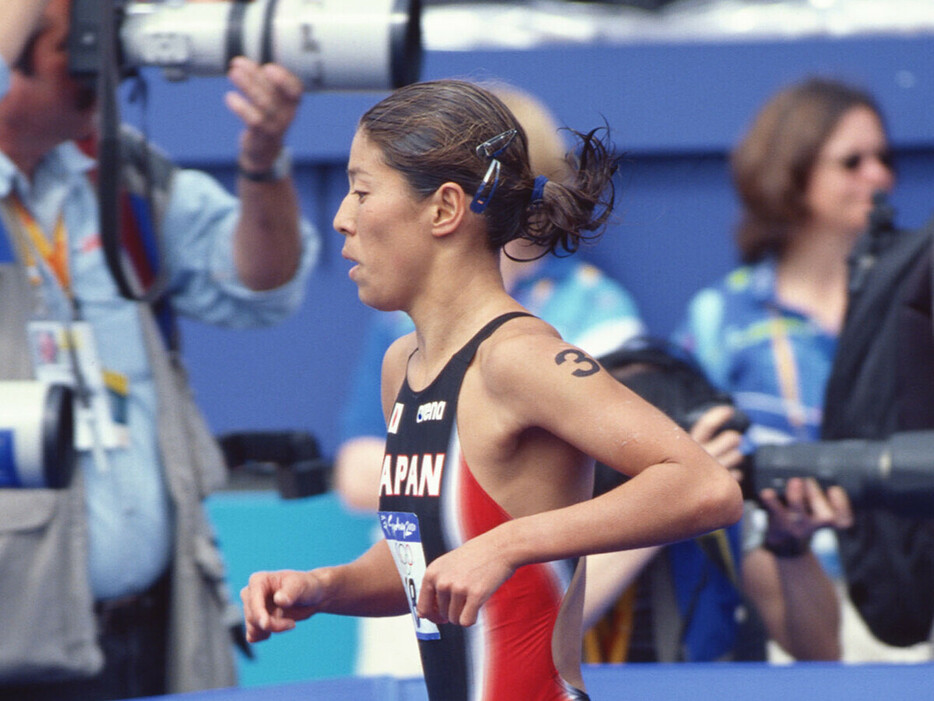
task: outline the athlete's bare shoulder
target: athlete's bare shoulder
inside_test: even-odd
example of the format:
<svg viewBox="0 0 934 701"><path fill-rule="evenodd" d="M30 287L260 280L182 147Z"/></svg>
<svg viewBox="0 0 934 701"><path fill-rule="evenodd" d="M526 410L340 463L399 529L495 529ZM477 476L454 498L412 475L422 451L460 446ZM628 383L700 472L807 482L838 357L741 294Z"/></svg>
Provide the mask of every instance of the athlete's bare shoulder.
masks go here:
<svg viewBox="0 0 934 701"><path fill-rule="evenodd" d="M384 406L395 397L402 385L405 375L408 359L416 349L417 345L415 333L411 332L395 340L384 354L381 379L381 394Z"/></svg>
<svg viewBox="0 0 934 701"><path fill-rule="evenodd" d="M583 373L594 374L600 370L599 364L587 354L563 340L553 327L540 319L532 317L524 317L511 320L495 332L488 342L481 346L478 353L479 364L484 384L491 388L499 388L506 392L520 389L523 383L539 382L548 374L564 363L577 366L571 372L578 371L577 378Z"/></svg>
<svg viewBox="0 0 934 701"><path fill-rule="evenodd" d="M404 366L407 361L409 356L414 352L417 346L416 335L414 331L395 339L389 347L384 355L384 364L388 364L396 365L400 364Z"/></svg>

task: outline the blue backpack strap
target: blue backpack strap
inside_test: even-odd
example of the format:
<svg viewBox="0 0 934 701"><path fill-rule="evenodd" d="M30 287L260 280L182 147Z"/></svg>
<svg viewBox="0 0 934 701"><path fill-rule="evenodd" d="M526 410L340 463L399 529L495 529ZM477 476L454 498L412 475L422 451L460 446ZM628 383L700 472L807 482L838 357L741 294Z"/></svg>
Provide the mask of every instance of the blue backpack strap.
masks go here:
<svg viewBox="0 0 934 701"><path fill-rule="evenodd" d="M2 217L0 217L0 264L15 262L16 258L9 236L7 229L3 221Z"/></svg>
<svg viewBox="0 0 934 701"><path fill-rule="evenodd" d="M123 242L139 278L147 287L152 284L158 273L160 264L159 243L155 232L154 215L146 197L123 189L120 199L123 229L122 234ZM149 303L151 307L167 348L173 351L178 349L179 341L177 318L167 296L163 294Z"/></svg>

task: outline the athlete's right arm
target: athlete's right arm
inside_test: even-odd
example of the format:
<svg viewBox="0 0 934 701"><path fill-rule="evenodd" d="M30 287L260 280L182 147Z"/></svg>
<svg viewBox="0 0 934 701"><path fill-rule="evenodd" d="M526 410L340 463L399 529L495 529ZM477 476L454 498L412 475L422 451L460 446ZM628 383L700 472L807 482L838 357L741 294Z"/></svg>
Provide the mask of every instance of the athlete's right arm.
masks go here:
<svg viewBox="0 0 934 701"><path fill-rule="evenodd" d="M408 613L407 597L386 542L382 539L355 561L340 566L319 568L309 571L286 570L273 572L259 572L252 574L247 585L241 591L248 642L259 642L268 638L271 634L292 630L298 622L320 612L359 616L384 616Z"/></svg>

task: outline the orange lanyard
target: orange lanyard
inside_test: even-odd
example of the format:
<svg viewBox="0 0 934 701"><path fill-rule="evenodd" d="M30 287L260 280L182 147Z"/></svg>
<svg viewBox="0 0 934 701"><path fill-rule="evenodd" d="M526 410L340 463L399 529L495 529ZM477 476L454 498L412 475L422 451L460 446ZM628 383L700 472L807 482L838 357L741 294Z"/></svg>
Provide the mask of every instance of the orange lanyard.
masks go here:
<svg viewBox="0 0 934 701"><path fill-rule="evenodd" d="M798 371L793 348L785 327L785 320L776 312L772 312L770 322L770 326L772 345L778 376L779 385L785 407L787 418L798 434L804 435L806 421L805 410L800 396Z"/></svg>
<svg viewBox="0 0 934 701"><path fill-rule="evenodd" d="M46 262L55 275L65 292L70 295L70 276L68 262L68 242L63 218L60 214L53 233L53 238L50 242L30 212L22 203L17 196L11 198L16 213L32 244L32 249L25 247L27 267L33 265L31 250L35 250Z"/></svg>

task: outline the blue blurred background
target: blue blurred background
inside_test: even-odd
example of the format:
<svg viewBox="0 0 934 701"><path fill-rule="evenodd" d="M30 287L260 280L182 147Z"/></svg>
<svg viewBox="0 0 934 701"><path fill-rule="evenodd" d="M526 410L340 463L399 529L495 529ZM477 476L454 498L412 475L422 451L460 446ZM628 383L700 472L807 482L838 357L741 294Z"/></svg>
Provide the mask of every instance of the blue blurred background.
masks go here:
<svg viewBox="0 0 934 701"><path fill-rule="evenodd" d="M783 85L816 74L845 79L874 92L888 118L900 181L893 198L899 225L920 227L934 211L934 34L895 35L861 34L694 41L630 41L620 44L544 44L522 49L426 50L421 78L458 77L505 80L539 95L553 110L561 123L583 130L608 122L616 144L627 156L619 176L619 205L614 223L598 244L579 253L608 271L633 293L651 329L662 336L673 330L691 293L736 264L731 232L738 211L725 164L728 151L766 98ZM227 331L185 322L182 348L197 396L217 434L240 430L285 429L312 432L329 458L335 450L337 420L370 311L358 301L330 221L346 189L345 161L357 119L382 93L307 94L289 137L304 214L319 228L324 240L321 260L309 283L305 303L296 316L280 327L257 331ZM230 491L213 497L210 505L230 567L231 587L236 593L252 570L285 567L306 568L344 560L368 546L372 517L347 513L332 495L283 502L274 491ZM172 84L147 71L150 93L145 121L150 137L184 165L207 169L232 186L239 124L221 103L228 84L224 78L199 78ZM240 660L244 685L351 674L357 630L354 621L323 617L284 637L256 647L257 660ZM144 121L139 105L123 100L124 119L139 124Z"/></svg>

